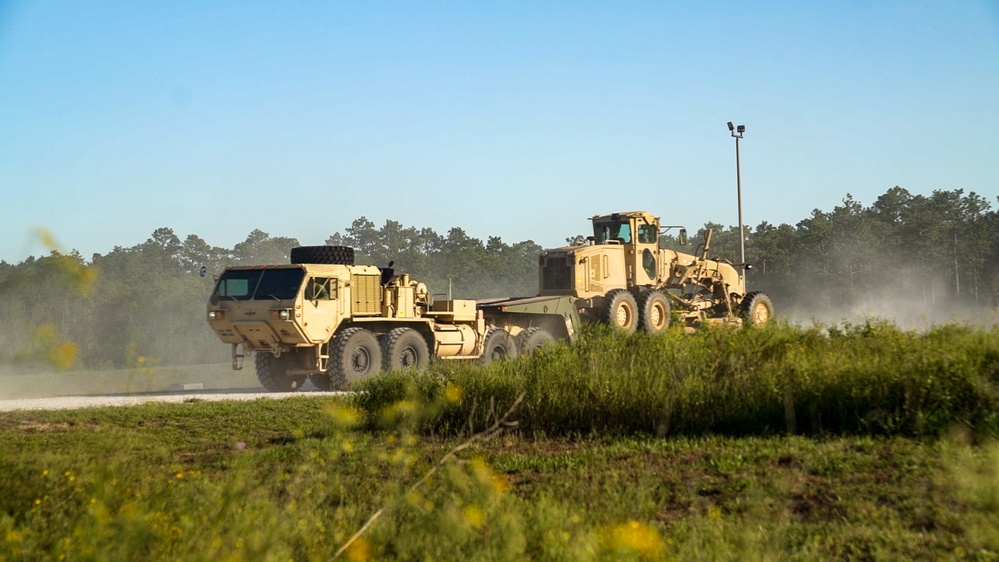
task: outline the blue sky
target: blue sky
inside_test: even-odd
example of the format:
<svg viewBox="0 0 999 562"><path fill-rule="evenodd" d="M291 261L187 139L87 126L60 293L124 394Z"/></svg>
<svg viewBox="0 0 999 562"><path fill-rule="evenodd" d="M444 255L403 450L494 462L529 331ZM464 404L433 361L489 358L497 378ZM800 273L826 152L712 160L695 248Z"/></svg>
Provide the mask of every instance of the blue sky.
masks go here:
<svg viewBox="0 0 999 562"><path fill-rule="evenodd" d="M593 213L645 209L694 229L708 221L736 225L735 145L724 123L731 120L748 128L741 146L744 222L796 223L816 209L830 210L849 192L866 206L895 184L917 193L958 188L979 193L996 206L999 176L999 1L709 2L96 2L0 0L0 259L13 263L47 252L31 232L46 226L65 250L78 249L85 257L144 242L157 227L171 227L181 239L194 233L215 246L232 247L255 229L317 245L362 215L380 225L387 219L444 233L455 225L475 237L501 236L506 243L530 239L550 248L587 229Z"/></svg>

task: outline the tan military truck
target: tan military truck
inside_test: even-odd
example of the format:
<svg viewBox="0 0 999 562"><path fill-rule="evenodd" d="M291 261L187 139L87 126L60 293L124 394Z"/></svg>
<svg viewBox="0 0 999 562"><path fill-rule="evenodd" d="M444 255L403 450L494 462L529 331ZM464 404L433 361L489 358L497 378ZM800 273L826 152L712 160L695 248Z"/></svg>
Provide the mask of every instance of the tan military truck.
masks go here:
<svg viewBox="0 0 999 562"><path fill-rule="evenodd" d="M573 339L580 319L569 297L513 299L496 299L482 303L461 299L434 299L425 285L391 269L355 264L353 248L338 246L306 246L291 249L291 265L273 265L228 267L218 278L207 309L208 323L222 342L230 344L233 369L241 369L245 355L252 352L260 384L272 391L295 391L308 379L319 389L340 389L351 381L373 375L383 369L418 369L426 366L430 358L489 361L525 353L553 339Z"/></svg>
<svg viewBox="0 0 999 562"><path fill-rule="evenodd" d="M773 305L766 293L746 291L744 277L737 268L749 268L748 264L734 264L726 260L707 259L711 232L697 256L660 248L661 236L672 227L661 225L659 218L644 210L592 216L593 235L587 238L587 244L547 250L540 257L540 294L544 296L564 295L573 297L582 317L589 320L603 322L625 331L640 329L653 333L661 332L669 326L672 306L678 308L686 327L692 329L704 323L739 324L744 320L752 324L765 324L773 315ZM686 232L680 229L678 238L685 244Z"/></svg>

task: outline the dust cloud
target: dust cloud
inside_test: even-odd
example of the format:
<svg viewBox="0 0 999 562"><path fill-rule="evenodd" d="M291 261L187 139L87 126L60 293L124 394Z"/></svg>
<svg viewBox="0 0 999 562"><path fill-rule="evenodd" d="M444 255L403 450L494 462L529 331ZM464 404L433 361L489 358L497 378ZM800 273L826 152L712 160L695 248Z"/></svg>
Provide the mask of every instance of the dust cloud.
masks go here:
<svg viewBox="0 0 999 562"><path fill-rule="evenodd" d="M942 324L963 324L987 329L999 325L999 301L987 290L960 297L953 295L950 284L941 279L928 277L915 270L897 272L891 277L898 280L895 284L882 284L873 290L865 286L845 287L839 292L815 296L806 303L792 302L782 309L779 297L773 296L777 315L796 325L809 325L817 323L825 325L856 324L871 320L889 321L901 329L921 331ZM798 287L793 292L797 295L806 295L811 288Z"/></svg>

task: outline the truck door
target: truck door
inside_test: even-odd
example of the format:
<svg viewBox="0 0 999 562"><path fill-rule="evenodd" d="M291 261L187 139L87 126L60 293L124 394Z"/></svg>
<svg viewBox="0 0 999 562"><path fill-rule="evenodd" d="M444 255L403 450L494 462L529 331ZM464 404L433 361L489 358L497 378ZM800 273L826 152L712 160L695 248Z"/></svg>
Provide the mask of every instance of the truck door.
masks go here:
<svg viewBox="0 0 999 562"><path fill-rule="evenodd" d="M338 287L337 278L315 277L310 277L305 286L303 304L303 326L310 341L315 343L328 341L337 325Z"/></svg>

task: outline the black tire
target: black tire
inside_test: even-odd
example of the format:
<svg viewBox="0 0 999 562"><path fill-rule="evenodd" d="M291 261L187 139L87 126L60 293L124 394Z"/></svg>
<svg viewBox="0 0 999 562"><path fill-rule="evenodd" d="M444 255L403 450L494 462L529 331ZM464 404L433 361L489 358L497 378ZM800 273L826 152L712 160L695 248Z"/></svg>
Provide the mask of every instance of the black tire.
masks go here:
<svg viewBox="0 0 999 562"><path fill-rule="evenodd" d="M650 290L642 294L638 300L639 320L639 328L645 332L651 334L660 334L668 328L670 321L670 304L665 294L658 290Z"/></svg>
<svg viewBox="0 0 999 562"><path fill-rule="evenodd" d="M516 342L510 334L501 328L493 327L487 331L484 341L484 348L483 353L479 359L480 365L486 365L494 361L499 361L512 359L517 357L517 349Z"/></svg>
<svg viewBox="0 0 999 562"><path fill-rule="evenodd" d="M746 320L749 325L758 326L766 324L772 319L774 314L773 305L770 299L765 293L757 291L748 293L743 299L740 304L741 315Z"/></svg>
<svg viewBox="0 0 999 562"><path fill-rule="evenodd" d="M635 331L637 327L637 312L638 308L637 303L633 295L626 290L622 289L616 289L609 292L606 296L606 301L601 316L601 320L615 329L627 333L631 333Z"/></svg>
<svg viewBox="0 0 999 562"><path fill-rule="evenodd" d="M330 264L353 265L355 257L354 249L347 246L302 246L292 248L290 254L290 262L293 264Z"/></svg>
<svg viewBox="0 0 999 562"><path fill-rule="evenodd" d="M538 349L555 340L549 331L541 327L532 327L521 333L518 337L518 353L524 355L529 354Z"/></svg>
<svg viewBox="0 0 999 562"><path fill-rule="evenodd" d="M309 379L320 391L328 391L333 390L332 377L328 374L310 374Z"/></svg>
<svg viewBox="0 0 999 562"><path fill-rule="evenodd" d="M406 327L392 329L382 340L382 364L388 370L421 370L426 368L429 362L429 347L423 336L416 330Z"/></svg>
<svg viewBox="0 0 999 562"><path fill-rule="evenodd" d="M328 373L331 380L331 388L340 389L351 383L377 374L381 369L381 350L376 337L369 331L363 328L355 327L345 330L337 336L333 343L328 369Z"/></svg>
<svg viewBox="0 0 999 562"><path fill-rule="evenodd" d="M306 376L302 375L291 376L286 374L289 364L289 355L286 354L276 358L272 353L262 352L255 352L255 367L258 380L266 390L274 392L289 392L298 390L305 382Z"/></svg>

